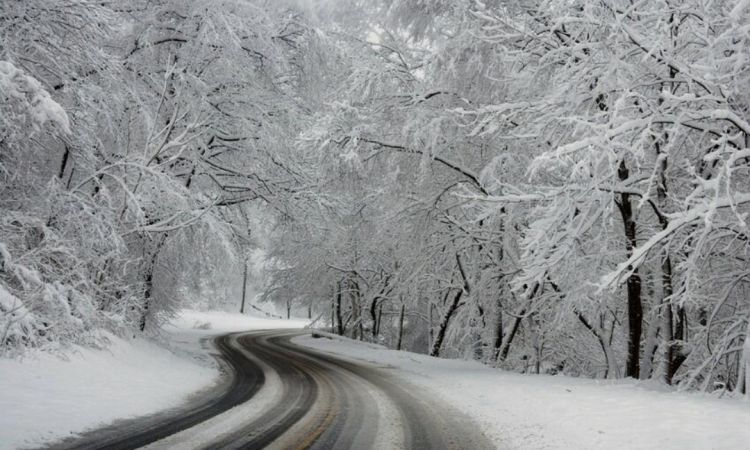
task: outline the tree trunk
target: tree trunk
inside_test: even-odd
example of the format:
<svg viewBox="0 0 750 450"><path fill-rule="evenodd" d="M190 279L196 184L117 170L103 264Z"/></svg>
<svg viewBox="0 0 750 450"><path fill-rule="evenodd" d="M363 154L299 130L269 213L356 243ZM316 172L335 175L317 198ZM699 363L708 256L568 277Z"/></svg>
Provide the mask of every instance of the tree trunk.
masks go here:
<svg viewBox="0 0 750 450"><path fill-rule="evenodd" d="M744 341L740 359L740 364L738 376L738 389L742 394L747 395L750 382L750 322L746 328Z"/></svg>
<svg viewBox="0 0 750 450"><path fill-rule="evenodd" d="M142 333L146 327L147 316L150 306L151 297L153 288L153 273L155 269L157 257L162 247L165 243L169 235L169 231L162 235L151 257L150 263L146 268L144 302L144 307L141 314L139 328ZM196 171L196 164L193 164L190 175L188 177L185 184L186 189L190 189L191 183ZM96 183L92 197L97 195L100 188L100 184ZM245 284L243 284L243 309L244 307L244 295ZM201 157L205 154L207 146L201 153ZM100 174L97 178L101 180L104 174ZM124 208L120 215L123 216L125 212ZM66 154L69 148L66 145ZM68 161L66 156L65 161ZM60 169L63 171L64 167ZM137 184L135 190L137 190Z"/></svg>
<svg viewBox="0 0 750 450"><path fill-rule="evenodd" d="M677 369L675 362L676 351L675 344L673 309L672 310L671 299L673 294L673 290L671 276L671 262L668 255L665 250L664 259L661 266L662 273L663 307L665 314L664 338L666 342L666 363L665 382L670 386Z"/></svg>
<svg viewBox="0 0 750 450"><path fill-rule="evenodd" d="M359 284L354 279L349 279L347 283L349 287L349 296L352 314L352 318L353 322L352 327L352 339L364 340L364 333L362 319L362 309L360 305L361 296Z"/></svg>
<svg viewBox="0 0 750 450"><path fill-rule="evenodd" d="M510 346L514 339L520 326L522 316L526 313L526 309L522 309L518 315L518 317L514 317L507 337L504 341L499 352L499 356L495 359L499 362L504 361L507 357L509 353Z"/></svg>
<svg viewBox="0 0 750 450"><path fill-rule="evenodd" d="M587 329L595 336L602 350L607 368L605 374L605 378L619 378L619 372L610 344L605 337L601 325L599 328L595 328L581 313L576 313L579 320L584 326Z"/></svg>
<svg viewBox="0 0 750 450"><path fill-rule="evenodd" d="M665 374L666 384L672 384L675 374L686 358L682 350L682 346L684 339L684 322L685 316L682 307L678 307L678 316L676 328L674 322L674 312L672 303L673 289L672 279L673 275L671 258L668 249L665 248L661 266L662 276L663 296L662 300L665 310L666 369ZM662 156L662 148L658 139L655 143L656 154L659 161L659 182L657 186L657 197L659 208L663 208L666 204L668 188L666 174L668 166L668 160L666 154ZM670 223L661 210L658 215L662 229L666 229ZM678 29L675 25L675 15L669 18L672 25L671 31L674 39ZM674 80L678 71L670 65L669 70L669 79ZM670 87L672 94L676 94L679 85L672 80ZM664 131L663 135L665 144L669 139L668 133ZM659 105L663 102L663 98L659 98Z"/></svg>
<svg viewBox="0 0 750 450"><path fill-rule="evenodd" d="M244 314L245 304L246 300L246 296L247 274L247 260L245 260L244 263L244 274L243 276L242 295L240 314Z"/></svg>
<svg viewBox="0 0 750 450"><path fill-rule="evenodd" d="M507 337L500 336L502 343L497 355L493 358L496 362L500 362L504 361L509 353L510 347L517 333L524 315L530 306L541 285L540 283L536 283L530 294L528 299L519 312L514 317L510 328Z"/></svg>
<svg viewBox="0 0 750 450"><path fill-rule="evenodd" d="M400 310L399 321L398 333L398 337L396 349L401 351L402 345L403 330L405 311L405 305L402 303Z"/></svg>
<svg viewBox="0 0 750 450"><path fill-rule="evenodd" d="M58 174L58 178L59 180L63 180L65 174L69 159L70 153L70 149L67 143L64 147L64 151L61 162Z"/></svg>
<svg viewBox="0 0 750 450"><path fill-rule="evenodd" d="M383 302L380 302L378 308L377 323L376 336L379 336L382 323Z"/></svg>
<svg viewBox="0 0 750 450"><path fill-rule="evenodd" d="M372 338L373 342L377 342L378 330L379 326L378 319L378 315L377 311L379 303L378 302L378 297L375 297L371 302L369 310L372 322Z"/></svg>
<svg viewBox="0 0 750 450"><path fill-rule="evenodd" d="M144 332L147 326L147 318L151 305L153 290L153 284L154 272L156 267L157 259L161 249L167 240L168 233L165 233L160 239L152 252L145 268L144 279L144 301L139 320L139 331Z"/></svg>
<svg viewBox="0 0 750 450"><path fill-rule="evenodd" d="M433 313L435 306L430 300L428 303L428 349L428 353L431 348L431 346L434 341L434 334L433 317Z"/></svg>
<svg viewBox="0 0 750 450"><path fill-rule="evenodd" d="M448 306L438 326L437 332L430 351L430 356L438 357L440 353L443 342L450 320L457 309L464 292L464 289L459 289Z"/></svg>
<svg viewBox="0 0 750 450"><path fill-rule="evenodd" d="M477 307L476 312L477 316L474 321L471 328L472 338L472 347L473 345L472 355L473 359L479 361L483 361L486 349L483 332L486 328L486 321L484 307L483 309L477 300Z"/></svg>
<svg viewBox="0 0 750 450"><path fill-rule="evenodd" d="M670 327L669 329L671 333L667 347L667 371L665 376L667 384L672 384L674 377L681 366L688 357L684 351L683 346L686 340L685 332L686 326L686 314L682 307L677 307L677 317L675 322L673 304L666 305L667 311L667 321Z"/></svg>
<svg viewBox="0 0 750 450"><path fill-rule="evenodd" d="M149 311L153 285L153 271L150 271L147 275L145 279L144 301L143 306L140 313L139 326L140 332L144 332L146 328L147 324L147 318Z"/></svg>
<svg viewBox="0 0 750 450"><path fill-rule="evenodd" d="M676 324L674 318L674 308L672 304L673 288L673 272L671 259L668 249L664 248L661 266L662 302L662 308L664 312L664 338L666 345L666 361L665 382L671 385L675 374L686 358L682 351L682 346L684 342L684 323L685 315L682 307L678 307L678 315ZM657 197L659 208L665 207L667 196L666 172L668 164L666 157L662 157L661 145L657 142L655 146L657 155L660 159L659 164L659 183L657 187ZM669 220L662 211L657 211L660 224L663 230L669 226Z"/></svg>
<svg viewBox="0 0 750 450"><path fill-rule="evenodd" d="M492 357L493 363L497 361L500 354L500 350L502 346L503 338L503 317L502 310L498 309L496 320L495 333L496 333L493 345L493 352Z"/></svg>
<svg viewBox="0 0 750 450"><path fill-rule="evenodd" d="M448 306L439 324L437 333L429 354L436 357L439 356L448 326L453 315L460 305L460 301L464 294L470 292L470 288L459 253L456 253L455 257L458 271L461 277L463 283L461 288L454 297Z"/></svg>
<svg viewBox="0 0 750 450"><path fill-rule="evenodd" d="M330 332L333 333L335 332L335 293L333 294L331 298L331 307L330 312L331 310L330 323Z"/></svg>
<svg viewBox="0 0 750 450"><path fill-rule="evenodd" d="M645 327L643 341L641 348L640 379L649 379L653 377L656 372L654 365L654 361L659 345L658 339L661 332L663 336L665 326L663 318L664 304L661 300L648 311L649 320L644 319L644 325ZM655 283L650 283L645 286L646 292L646 298L658 298L653 285ZM655 278L654 272L644 271L640 273L644 279Z"/></svg>
<svg viewBox="0 0 750 450"><path fill-rule="evenodd" d="M639 275L638 268L634 268L626 283L627 293L628 331L627 349L626 376L638 379L640 374L640 346L642 333L643 317L641 293L641 280ZM621 213L626 240L626 258L630 258L636 246L636 240L637 232L634 214L630 198L630 194L622 193L617 204ZM618 176L621 181L627 180L629 176L629 171L623 159L618 169Z"/></svg>
<svg viewBox="0 0 750 450"><path fill-rule="evenodd" d="M334 303L334 312L336 320L336 333L341 336L345 335L344 334L344 327L342 317L341 305L342 299L342 286L340 281L337 282L337 290Z"/></svg>
<svg viewBox="0 0 750 450"><path fill-rule="evenodd" d="M496 301L496 307L497 311L495 319L495 335L492 348L491 361L496 364L500 353L500 349L502 345L504 329L503 324L503 297L506 289L505 276L501 269L499 275L498 295ZM505 257L504 244L497 245L497 261L502 262ZM501 219L499 225L500 236L505 236L505 223L504 219ZM501 214L505 215L505 206L501 210ZM500 265L497 266L500 270Z"/></svg>
<svg viewBox="0 0 750 450"><path fill-rule="evenodd" d="M541 364L543 348L544 347L543 334L539 329L539 322L536 317L536 313L531 313L527 318L528 324L528 328L531 339L535 359L534 364L534 374L541 374Z"/></svg>

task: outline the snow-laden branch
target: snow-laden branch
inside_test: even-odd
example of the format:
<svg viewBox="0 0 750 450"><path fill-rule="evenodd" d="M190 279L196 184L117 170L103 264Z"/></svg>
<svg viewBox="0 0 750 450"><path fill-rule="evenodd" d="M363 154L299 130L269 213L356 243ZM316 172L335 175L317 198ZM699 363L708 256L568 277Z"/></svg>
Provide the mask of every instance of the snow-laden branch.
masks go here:
<svg viewBox="0 0 750 450"><path fill-rule="evenodd" d="M719 209L733 208L741 204L750 203L750 193L742 193L731 196L716 199L709 203L693 207L683 213L669 215L669 225L665 228L652 236L643 244L634 249L630 258L617 266L615 270L601 278L601 289L617 287L639 266L643 263L647 255L656 248L662 246L677 232L686 226L703 220L706 227L711 227L712 213Z"/></svg>
<svg viewBox="0 0 750 450"><path fill-rule="evenodd" d="M150 233L163 233L182 229L191 226L203 218L218 202L218 200L212 203L212 204L199 209L199 213L195 215L193 211L188 213L181 211L176 213L167 218L154 223L135 228L122 233L126 236L135 233L139 233L143 232ZM179 223L173 223L178 219L186 214L193 216Z"/></svg>
<svg viewBox="0 0 750 450"><path fill-rule="evenodd" d="M472 170L447 158L438 155L428 154L431 159L438 162L443 165L460 174L469 180L474 187L484 194L489 194L485 189L481 182L478 174ZM425 155L424 151L417 149L408 147L401 145L388 143L369 138L359 137L357 140L384 148L401 152L421 155Z"/></svg>
<svg viewBox="0 0 750 450"><path fill-rule="evenodd" d="M47 122L54 123L67 134L71 133L69 117L61 105L54 100L37 79L29 75L8 61L0 60L0 93L4 97L2 102L7 102L12 106L17 103L21 104L20 108L23 114L29 116L34 127L38 130ZM0 125L4 125L8 117L0 117Z"/></svg>

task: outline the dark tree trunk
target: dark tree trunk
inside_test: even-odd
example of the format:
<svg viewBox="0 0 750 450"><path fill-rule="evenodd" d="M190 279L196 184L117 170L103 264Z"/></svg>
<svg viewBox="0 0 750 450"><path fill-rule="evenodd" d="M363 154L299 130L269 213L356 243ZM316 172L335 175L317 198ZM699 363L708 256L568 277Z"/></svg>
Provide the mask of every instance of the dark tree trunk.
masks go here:
<svg viewBox="0 0 750 450"><path fill-rule="evenodd" d="M242 289L242 295L240 313L244 315L245 304L246 300L246 296L247 274L247 262L245 259L244 266L243 282Z"/></svg>
<svg viewBox="0 0 750 450"><path fill-rule="evenodd" d="M65 174L69 159L70 153L70 149L68 145L64 145L64 152L62 157L61 164L59 169L58 178L61 180L63 180Z"/></svg>
<svg viewBox="0 0 750 450"><path fill-rule="evenodd" d="M677 368L674 364L676 351L674 339L674 326L673 309L671 303L671 298L673 291L671 272L672 271L671 264L668 254L666 253L661 267L662 273L663 299L663 309L666 316L664 330L665 334L664 338L666 342L666 360L667 368L665 376L666 383L671 385L675 373Z"/></svg>
<svg viewBox="0 0 750 450"><path fill-rule="evenodd" d="M152 270L146 275L145 281L144 302L141 311L139 323L139 328L140 332L144 332L146 328L147 324L147 318L149 311L153 285L153 272Z"/></svg>
<svg viewBox="0 0 750 450"><path fill-rule="evenodd" d="M77 167L73 166L70 171L66 184L66 190L70 191L69 190L71 189L71 185L75 174L75 170L76 168Z"/></svg>
<svg viewBox="0 0 750 450"><path fill-rule="evenodd" d="M491 358L492 362L497 362L499 355L500 349L502 345L504 329L503 324L503 296L506 284L504 279L505 277L501 270L499 275L498 296L496 302L497 313L495 319L495 337L492 348ZM501 262L504 260L505 254L503 244L497 246L497 260ZM499 231L501 236L505 236L505 231L504 220L501 220L499 226ZM505 215L505 209L504 206L501 210L501 214Z"/></svg>
<svg viewBox="0 0 750 450"><path fill-rule="evenodd" d="M686 314L684 308L677 306L676 322L674 311L672 305L667 305L668 311L668 319L670 324L674 323L674 330L667 348L667 366L666 383L672 384L674 377L681 366L687 358L686 354L683 347L686 341Z"/></svg>
<svg viewBox="0 0 750 450"><path fill-rule="evenodd" d="M669 250L665 248L661 266L662 296L663 311L665 315L664 332L664 338L666 342L666 368L665 379L666 383L671 385L677 371L685 359L682 348L684 337L684 308L678 307L678 317L675 325L674 308L672 304L673 288L673 270ZM666 174L668 166L668 160L662 150L662 144L656 139L655 144L656 154L660 161L657 194L658 205L660 209L656 211L662 229L666 229L669 224L669 220L661 209L666 206L668 188ZM676 72L670 67L670 78L674 79ZM663 136L665 144L669 139L669 135L664 131ZM672 83L671 87L672 93L676 92L676 85Z"/></svg>
<svg viewBox="0 0 750 450"><path fill-rule="evenodd" d="M430 346L427 350L429 351L431 349L431 345L434 340L433 314L435 306L430 300L428 307L428 330L429 328L428 335L429 339L428 344Z"/></svg>
<svg viewBox="0 0 750 450"><path fill-rule="evenodd" d="M522 309L518 315L518 317L514 317L507 338L505 338L502 346L500 350L499 355L496 359L498 361L504 361L507 357L509 353L510 347L516 335L521 323L522 318L526 311L525 309Z"/></svg>
<svg viewBox="0 0 750 450"><path fill-rule="evenodd" d="M493 353L492 355L493 361L497 361L500 354L500 350L502 346L503 336L503 315L501 310L498 310L497 314L496 323L496 333L493 345Z"/></svg>
<svg viewBox="0 0 750 450"><path fill-rule="evenodd" d="M331 303L331 307L330 312L331 310L330 325L330 332L334 334L336 326L335 313L335 292L333 296L332 294Z"/></svg>
<svg viewBox="0 0 750 450"><path fill-rule="evenodd" d="M159 251L155 251L151 258L144 279L144 301L139 322L139 329L142 333L145 331L147 324L147 317L149 312L151 299L153 294L153 275L157 257Z"/></svg>
<svg viewBox="0 0 750 450"><path fill-rule="evenodd" d="M352 338L360 340L364 340L364 333L362 319L362 311L360 305L361 296L359 284L354 280L349 280L350 290L350 299L352 315L354 322L352 332Z"/></svg>
<svg viewBox="0 0 750 450"><path fill-rule="evenodd" d="M457 292L452 300L447 307L439 325L436 336L429 354L436 357L439 356L444 339L451 319L459 307L464 293L469 293L470 288L459 253L456 253L456 262L459 273L463 282L462 288Z"/></svg>
<svg viewBox="0 0 750 450"><path fill-rule="evenodd" d="M337 290L334 303L334 311L336 322L336 333L341 336L345 335L344 334L344 327L342 317L341 305L342 299L342 286L340 280L337 284Z"/></svg>
<svg viewBox="0 0 750 450"><path fill-rule="evenodd" d="M529 296L527 302L515 316L508 331L507 336L500 335L501 345L498 354L493 358L498 362L504 361L507 357L512 343L517 333L523 318L540 288L540 283L536 283Z"/></svg>
<svg viewBox="0 0 750 450"><path fill-rule="evenodd" d="M146 268L144 300L144 307L141 315L139 328L141 332L145 331L148 312L150 307L150 303L153 289L153 275L156 265L156 261L160 251L168 238L169 234L168 232L161 237L154 250L149 264ZM186 189L190 189L193 178L196 172L197 165L193 163L190 174L187 178L185 184ZM96 183L92 197L99 193L100 187L100 183ZM245 283L243 283L243 302L242 309L244 309L245 293ZM204 155L208 146L201 151L201 157ZM66 157L63 162L67 161L68 148L66 145ZM99 174L97 178L101 182L103 174ZM246 277L247 264L245 264L245 279ZM61 169L61 175L64 170L64 165ZM178 58L175 55L175 64ZM124 208L121 215L125 212Z"/></svg>
<svg viewBox="0 0 750 450"><path fill-rule="evenodd" d="M376 336L379 336L382 323L383 302L380 302L378 308L377 321L376 332Z"/></svg>
<svg viewBox="0 0 750 450"><path fill-rule="evenodd" d="M370 305L369 311L373 325L372 328L372 340L376 342L380 332L380 320L382 313L382 305L390 292L389 285L391 275L385 276L383 285L377 295L375 295Z"/></svg>
<svg viewBox="0 0 750 450"><path fill-rule="evenodd" d="M141 332L145 331L147 324L147 319L151 305L153 293L153 285L154 273L156 266L158 256L168 237L168 233L165 233L160 239L152 252L145 268L144 279L144 301L139 320L139 329Z"/></svg>
<svg viewBox="0 0 750 450"><path fill-rule="evenodd" d="M606 340L601 331L601 329L595 329L582 313L577 312L577 317L584 327L590 331L598 341L603 353L607 367L606 372L605 370L604 378L609 378L610 373L610 369L615 362L610 360L610 355L609 346Z"/></svg>
<svg viewBox="0 0 750 450"><path fill-rule="evenodd" d="M378 301L378 297L375 297L372 301L370 305L369 312L371 317L372 323L372 336L373 342L377 341L378 331L379 326L378 322L378 318L377 309L379 304Z"/></svg>
<svg viewBox="0 0 750 450"><path fill-rule="evenodd" d="M402 345L403 330L405 311L405 305L402 303L400 310L399 321L398 333L398 337L396 349L401 351Z"/></svg>
<svg viewBox="0 0 750 450"><path fill-rule="evenodd" d="M457 291L442 317L441 321L438 325L438 329L429 354L435 357L439 356L448 326L453 315L458 308L464 292L464 290L462 289Z"/></svg>
<svg viewBox="0 0 750 450"><path fill-rule="evenodd" d="M662 272L663 299L665 315L665 339L667 344L666 353L666 361L667 367L665 378L666 383L671 385L678 370L685 360L687 356L684 351L684 345L687 339L686 332L686 314L684 308L680 306L676 307L677 316L675 321L675 307L672 303L673 287L672 281L673 275L672 263L668 250L665 249L661 268ZM661 220L663 229L669 225L667 218Z"/></svg>
<svg viewBox="0 0 750 450"><path fill-rule="evenodd" d="M477 308L476 310L477 316L473 322L472 327L472 335L473 359L481 361L484 360L486 345L482 331L486 329L486 323L485 310L477 300Z"/></svg>
<svg viewBox="0 0 750 450"><path fill-rule="evenodd" d="M641 278L636 267L626 281L627 293L628 333L626 370L626 377L639 378L640 372L640 346L642 333L643 317L641 293ZM622 193L617 204L622 216L626 241L626 257L630 259L636 246L636 239L637 233L634 215L630 198L630 194ZM618 169L619 179L623 181L628 179L629 171L623 159Z"/></svg>

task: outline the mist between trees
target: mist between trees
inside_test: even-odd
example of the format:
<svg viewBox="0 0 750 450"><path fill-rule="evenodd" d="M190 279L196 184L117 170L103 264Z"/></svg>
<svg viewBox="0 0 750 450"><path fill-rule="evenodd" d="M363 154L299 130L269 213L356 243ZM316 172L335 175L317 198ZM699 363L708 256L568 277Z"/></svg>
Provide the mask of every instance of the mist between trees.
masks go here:
<svg viewBox="0 0 750 450"><path fill-rule="evenodd" d="M469 358L516 371L595 377L656 379L690 389L746 391L750 348L746 341L750 311L750 247L747 221L750 210L750 8L747 1L507 0L411 0L290 2L210 0L92 2L85 0L0 2L0 350L5 355L72 342L95 344L100 328L131 335L154 332L177 309L188 306L238 309L246 267L259 301L274 302L293 315L309 315L317 325L354 338L436 356Z"/></svg>

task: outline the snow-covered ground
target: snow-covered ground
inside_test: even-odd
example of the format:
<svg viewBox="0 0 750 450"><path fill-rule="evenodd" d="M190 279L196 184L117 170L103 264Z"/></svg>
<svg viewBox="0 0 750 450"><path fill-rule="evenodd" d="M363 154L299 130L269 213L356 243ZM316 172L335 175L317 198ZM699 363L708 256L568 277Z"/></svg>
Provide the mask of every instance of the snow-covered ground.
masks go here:
<svg viewBox="0 0 750 450"><path fill-rule="evenodd" d="M260 317L255 313L242 315L237 313L230 313L218 311L207 311L183 310L177 317L164 327L167 332L174 334L215 335L225 333L240 331L253 330L295 328L301 328L308 324L309 320L301 319L283 320L270 317Z"/></svg>
<svg viewBox="0 0 750 450"><path fill-rule="evenodd" d="M701 394L680 393L653 385L629 381L599 381L558 376L533 376L503 372L473 362L438 359L412 353L388 350L380 346L356 342L336 337L332 339L301 337L294 339L299 344L362 361L372 362L414 384L427 388L477 421L499 448L526 449L750 449L750 402L736 399L720 399Z"/></svg>
<svg viewBox="0 0 750 450"><path fill-rule="evenodd" d="M210 386L218 380L219 372L201 339L226 332L257 329L298 328L305 325L306 321L287 321L217 312L183 311L174 321L165 327L164 342L170 344L171 351L153 342L141 339L128 340L113 336L107 336L111 344L105 349L74 347L65 352L65 358L42 352L29 352L22 360L0 359L0 450L37 446L89 429L105 425L117 419L133 417L153 413L180 405L192 393Z"/></svg>
<svg viewBox="0 0 750 450"><path fill-rule="evenodd" d="M612 448L647 449L750 449L750 402L736 399L718 399L707 395L679 393L656 385L627 381L598 381L557 376L532 376L501 372L473 362L437 359L338 338L332 339L300 337L295 342L321 350L376 364L409 382L426 388L475 419L500 448L541 449L589 449ZM123 418L147 414L179 405L193 392L211 386L217 379L218 373L202 339L227 332L258 329L300 328L306 321L288 321L216 312L185 311L165 328L165 342L171 342L171 351L147 340L127 340L110 336L111 344L106 350L71 348L65 360L47 353L31 353L22 360L0 360L0 449L35 446Z"/></svg>

